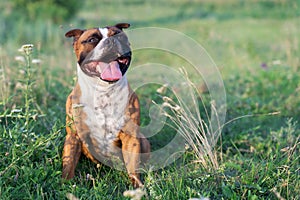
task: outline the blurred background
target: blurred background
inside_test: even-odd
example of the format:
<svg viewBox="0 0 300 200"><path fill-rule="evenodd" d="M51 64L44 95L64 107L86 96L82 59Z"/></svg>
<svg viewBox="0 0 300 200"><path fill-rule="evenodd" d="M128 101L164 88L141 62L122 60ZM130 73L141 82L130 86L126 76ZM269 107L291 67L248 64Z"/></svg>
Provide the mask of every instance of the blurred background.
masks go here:
<svg viewBox="0 0 300 200"><path fill-rule="evenodd" d="M38 79L41 87L52 88L48 83L55 84L60 84L71 87L75 71L75 59L72 53L71 40L64 37L65 32L74 28L86 28L110 25L121 22L127 22L131 24L131 29L143 27L156 27L169 28L183 33L190 37L203 46L219 68L227 87L227 93L239 98L246 98L252 95L253 88L258 87L263 99L248 103L249 108L241 103L241 107L246 107L246 113L256 109L268 111L273 110L272 105L279 105L285 108L281 111L286 114L292 113L296 114L300 113L299 94L292 91L297 91L298 85L295 77L295 72L299 72L299 54L300 0L228 0L224 1L218 0L195 0L147 1L143 0L121 1L104 1L48 0L13 0L0 2L0 54L2 70L6 72L6 80L1 84L3 88L2 98L7 98L16 85L12 79L17 79L19 62L14 59L18 54L17 50L22 44L31 43L35 45L34 57L40 59L39 70L40 75ZM134 64L149 62L165 63L176 68L183 66L187 67L190 64L171 55L149 51L145 52L139 51L134 53ZM45 92L51 96L52 91ZM44 103L49 99L44 97ZM10 84L9 88L4 86Z"/></svg>

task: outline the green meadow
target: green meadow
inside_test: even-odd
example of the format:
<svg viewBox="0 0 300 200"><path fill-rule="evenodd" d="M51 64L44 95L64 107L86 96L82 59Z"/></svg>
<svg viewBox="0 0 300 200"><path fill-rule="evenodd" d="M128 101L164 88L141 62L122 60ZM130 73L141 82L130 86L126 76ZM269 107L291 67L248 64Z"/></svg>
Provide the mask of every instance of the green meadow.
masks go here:
<svg viewBox="0 0 300 200"><path fill-rule="evenodd" d="M0 199L131 199L123 195L124 191L133 189L125 172L116 170L103 165L97 165L82 156L76 169L75 178L69 181L62 181L62 152L65 135L65 102L76 81L76 60L72 48L72 40L63 36L67 31L74 28L102 27L126 21L132 25L127 31L148 27L161 28L177 31L202 46L213 61L224 85L226 97L226 114L225 123L215 145L211 146L212 156L200 155L196 153L203 143L186 142L186 150L181 157L164 168L157 170L145 169L142 177L144 184L142 199L174 199L187 200L191 198L205 199L300 199L300 48L300 0L226 0L195 0L147 1L143 0L121 1L86 1L77 7L77 12L73 15L68 15L49 1L42 5L36 4L26 7L30 12L15 9L14 3L25 4L22 0L0 2L0 30ZM199 91L197 108L205 117L195 124L210 125L209 117L211 113L211 92L201 77L191 71L193 65L183 58L166 51L154 49L135 49L133 53L133 58L128 75L129 82L133 83L143 80L149 83L136 90L141 103L141 122L143 127L150 123L149 111L157 103L163 103L163 95L174 98L174 104L179 103L170 88L162 95L156 91L163 86L152 82L161 74L153 72L150 63L160 63L178 71L184 67L194 88ZM174 118L184 116L169 109L171 117L160 131L149 139L154 150L162 148L174 137ZM32 53L27 56L18 50L25 44L33 44ZM207 130L193 127L196 132L208 139L213 137ZM148 63L144 73L133 74L134 68ZM75 12L76 5L69 2Z"/></svg>

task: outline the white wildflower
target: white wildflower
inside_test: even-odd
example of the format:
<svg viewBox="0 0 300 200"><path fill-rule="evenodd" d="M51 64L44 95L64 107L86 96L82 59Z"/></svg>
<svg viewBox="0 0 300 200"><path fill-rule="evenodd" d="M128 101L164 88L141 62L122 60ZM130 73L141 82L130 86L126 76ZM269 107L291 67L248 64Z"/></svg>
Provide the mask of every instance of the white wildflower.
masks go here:
<svg viewBox="0 0 300 200"><path fill-rule="evenodd" d="M19 49L18 50L18 51L23 52L27 55L30 55L32 53L33 47L35 45L31 44L24 44L26 45L21 45L23 46Z"/></svg>
<svg viewBox="0 0 300 200"><path fill-rule="evenodd" d="M22 109L14 109L10 112L15 113L23 112L22 111Z"/></svg>
<svg viewBox="0 0 300 200"><path fill-rule="evenodd" d="M40 64L42 61L39 59L32 59L32 64Z"/></svg>
<svg viewBox="0 0 300 200"><path fill-rule="evenodd" d="M205 197L201 197L199 198L191 198L187 200L209 200L209 198Z"/></svg>
<svg viewBox="0 0 300 200"><path fill-rule="evenodd" d="M281 60L275 60L271 63L274 65L281 65Z"/></svg>
<svg viewBox="0 0 300 200"><path fill-rule="evenodd" d="M67 199L70 200L79 200L79 198L78 198L74 195L71 193L67 193L66 196Z"/></svg>
<svg viewBox="0 0 300 200"><path fill-rule="evenodd" d="M22 56L15 56L15 60L18 61L26 63L25 62L25 58Z"/></svg>
<svg viewBox="0 0 300 200"><path fill-rule="evenodd" d="M140 200L145 194L146 196L146 192L140 188L133 190L124 191L123 195L126 197L130 197L131 199L132 200Z"/></svg>

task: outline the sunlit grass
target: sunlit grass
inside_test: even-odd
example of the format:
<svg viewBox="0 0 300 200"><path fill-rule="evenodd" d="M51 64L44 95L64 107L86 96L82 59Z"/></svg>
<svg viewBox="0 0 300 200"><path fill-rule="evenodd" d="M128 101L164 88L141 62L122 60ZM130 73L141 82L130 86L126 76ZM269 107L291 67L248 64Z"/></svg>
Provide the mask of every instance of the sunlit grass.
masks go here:
<svg viewBox="0 0 300 200"><path fill-rule="evenodd" d="M66 97L73 87L76 73L76 60L71 46L72 42L64 38L64 33L73 28L84 28L107 25L122 21L131 23L133 28L148 26L156 26L174 29L184 33L197 41L206 49L218 66L224 80L227 98L227 121L232 121L224 127L220 139L211 151L212 164L201 146L208 140L203 138L203 133L209 132L209 119L202 107L191 105L194 109L188 110L185 102L167 101L176 110L169 116L176 120L180 116L186 122L178 121L176 127L181 127L190 146L182 157L167 168L157 171L144 171L144 199L183 199L207 197L214 199L298 199L300 154L299 145L299 115L300 111L299 80L299 70L300 28L299 12L292 5L299 5L297 1L265 1L261 3L249 1L228 1L192 2L179 1L167 2L138 0L131 3L105 1L105 3L88 2L76 18L64 24L55 24L50 21L26 22L22 19L4 22L5 17L0 18L2 28L0 32L0 193L1 199L64 199L69 195L81 199L129 199L123 196L123 192L132 189L125 173L103 166L99 168L85 158L81 158L74 180L61 183L61 155L64 138L65 104ZM132 67L149 62L161 62L176 69L189 64L183 59L153 51L134 52ZM142 105L142 122L147 123L149 105L160 98L156 93L157 86L149 86L137 91ZM35 70L30 77L31 82L26 82L26 62L14 58L21 55L17 50L21 45L31 42L34 46L31 60L40 59L38 63L30 63L30 67ZM154 149L172 138L173 130L166 128L156 137L150 138ZM196 99L200 96L210 100L209 93L195 93ZM186 113L177 113L176 104L181 108L185 108ZM1 7L3 17L8 12L7 7ZM191 113L200 113L201 117L190 118ZM193 83L202 84L194 77L189 77ZM232 120L247 115L255 116ZM280 113L276 115L266 115L273 112ZM151 80L146 73L144 79ZM267 8L272 4L276 5L271 9ZM25 135L26 129L29 134Z"/></svg>

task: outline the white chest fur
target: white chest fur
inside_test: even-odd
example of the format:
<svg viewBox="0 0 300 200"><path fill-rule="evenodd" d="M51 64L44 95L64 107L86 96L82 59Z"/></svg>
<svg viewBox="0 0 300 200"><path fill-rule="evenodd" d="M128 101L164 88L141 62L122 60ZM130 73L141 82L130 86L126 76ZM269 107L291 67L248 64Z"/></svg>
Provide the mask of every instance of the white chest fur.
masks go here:
<svg viewBox="0 0 300 200"><path fill-rule="evenodd" d="M127 80L125 76L117 82L113 84L110 84L101 80L98 78L89 77L82 72L78 65L78 82L80 86L81 91L80 104L85 114L84 122L89 128L89 136L98 150L102 156L110 156L116 153L117 150L113 144L116 139L119 132L124 125L125 119L125 112L128 102L129 96L129 92ZM95 155L93 156L97 158L99 156ZM87 143L86 145L88 146L91 144ZM80 137L80 130L78 134Z"/></svg>

